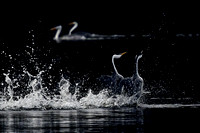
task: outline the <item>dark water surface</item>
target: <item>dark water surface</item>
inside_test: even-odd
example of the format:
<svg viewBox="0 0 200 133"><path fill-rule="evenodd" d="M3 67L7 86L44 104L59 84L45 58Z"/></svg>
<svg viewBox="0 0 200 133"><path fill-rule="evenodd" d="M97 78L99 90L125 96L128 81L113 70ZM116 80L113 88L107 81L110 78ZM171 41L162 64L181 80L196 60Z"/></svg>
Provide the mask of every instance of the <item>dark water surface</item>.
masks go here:
<svg viewBox="0 0 200 133"><path fill-rule="evenodd" d="M41 132L39 133L47 132L45 133L54 132L130 132L134 133L153 132L186 132L197 131L198 127L198 121L200 117L198 108L174 108L168 109L164 108L150 109L149 108L145 109L139 108L130 107L126 108L105 108L91 109L69 110L53 110L41 111L37 110L31 111L0 111L0 132Z"/></svg>
<svg viewBox="0 0 200 133"><path fill-rule="evenodd" d="M1 125L0 131L3 132L126 132L130 131L139 132L142 130L143 122L143 116L142 111L137 109L131 108L125 108L121 109L92 109L70 110L60 110L38 111L4 111L0 112L0 127Z"/></svg>

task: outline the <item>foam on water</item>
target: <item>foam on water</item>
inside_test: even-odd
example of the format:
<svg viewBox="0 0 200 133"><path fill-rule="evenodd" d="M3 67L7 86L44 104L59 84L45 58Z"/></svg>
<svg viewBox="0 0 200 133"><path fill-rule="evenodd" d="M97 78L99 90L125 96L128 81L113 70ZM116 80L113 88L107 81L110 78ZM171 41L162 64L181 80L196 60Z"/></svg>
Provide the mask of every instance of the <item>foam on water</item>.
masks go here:
<svg viewBox="0 0 200 133"><path fill-rule="evenodd" d="M15 80L12 80L9 76L9 74L4 74L5 76L5 82L6 82L8 86L6 88L4 93L1 97L0 102L0 110L18 110L25 109L23 110L37 109L41 110L52 109L72 109L89 108L110 107L132 106L136 104L137 101L135 97L133 96L128 97L128 96L122 94L120 95L114 95L110 96L108 93L107 89L104 89L97 94L93 94L91 89L90 88L86 96L81 98L78 101L79 89L78 84L76 84L75 90L74 94L70 92L69 88L71 84L68 80L63 77L61 77L61 79L59 83L58 94L47 94L44 89L45 87L42 86L42 78L41 76L44 71L38 72L40 73L35 76L32 75L27 71L24 72L29 76L28 87L32 89L29 93L24 96L14 96L14 89L13 91L14 86L13 85Z"/></svg>

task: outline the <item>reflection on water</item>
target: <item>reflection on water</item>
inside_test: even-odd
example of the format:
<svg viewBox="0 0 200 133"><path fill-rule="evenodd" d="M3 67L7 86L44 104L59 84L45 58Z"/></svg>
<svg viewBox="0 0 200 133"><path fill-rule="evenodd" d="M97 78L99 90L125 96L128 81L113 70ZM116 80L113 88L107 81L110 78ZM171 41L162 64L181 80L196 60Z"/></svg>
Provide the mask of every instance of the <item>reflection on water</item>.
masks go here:
<svg viewBox="0 0 200 133"><path fill-rule="evenodd" d="M123 108L105 108L87 109L65 110L51 110L41 111L37 110L15 111L0 111L0 132L26 132L33 132L42 133L44 132L48 133L61 132L82 132L80 133L89 132L104 132L102 133L111 132L117 132L123 133L127 132L136 133L161 133L165 132L169 133L174 132L195 132L199 130L199 123L197 122L200 118L200 108L143 108L125 107Z"/></svg>
<svg viewBox="0 0 200 133"><path fill-rule="evenodd" d="M107 109L103 109L97 108L99 109L91 109L69 110L60 110L38 111L37 110L31 111L0 111L0 131L3 132L59 132L126 132L130 131L135 132L143 132L143 112L141 109L131 108L123 108L111 109L105 108Z"/></svg>

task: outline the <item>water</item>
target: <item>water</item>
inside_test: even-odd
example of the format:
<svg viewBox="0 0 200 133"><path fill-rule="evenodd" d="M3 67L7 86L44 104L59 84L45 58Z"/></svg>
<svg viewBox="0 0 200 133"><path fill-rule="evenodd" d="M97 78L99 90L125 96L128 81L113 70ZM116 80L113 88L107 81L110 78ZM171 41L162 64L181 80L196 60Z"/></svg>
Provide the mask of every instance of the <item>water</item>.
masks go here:
<svg viewBox="0 0 200 133"><path fill-rule="evenodd" d="M67 110L56 110L40 111L36 110L28 111L0 111L0 132L55 132L82 132L80 133L89 132L132 132L139 133L162 132L189 132L198 131L198 121L200 117L199 113L199 109L195 108L187 108L159 109L147 109L128 107L130 108L105 108L89 109Z"/></svg>
<svg viewBox="0 0 200 133"><path fill-rule="evenodd" d="M36 31L32 30L28 30L26 44L16 49L4 43L1 46L1 59L1 64L0 85L0 123L0 132L131 132L135 132L139 133L146 132L151 132L178 131L181 129L191 131L198 128L193 119L198 120L200 115L198 113L200 104L197 91L199 84L198 79L194 81L192 73L196 70L197 65L187 65L186 61L193 63L198 57L192 52L197 49L190 47L184 48L183 41L177 39L183 39L184 35L176 35L177 40L169 45L167 41L153 40L153 36L149 34L138 37L134 35L102 35L92 34L85 36L88 38L80 40L80 38L74 40L73 36L58 43L51 39L46 42L39 40ZM126 55L116 62L116 67L119 71L126 79L130 79L135 72L135 66L134 57L144 50L144 54L138 67L142 80L136 90L140 92L140 96L126 94L123 90L129 88L129 86L120 86L120 93L116 94L109 93L113 86L104 86L100 84L98 78L103 76L111 78L110 82L115 82L112 75L114 71L111 62L111 55L127 51ZM184 54L191 50L193 55L187 56ZM180 66L184 68L190 71L180 71ZM178 127L177 123L183 125ZM181 73L176 73L177 69ZM184 50L181 54L180 49ZM188 36L190 40L192 36ZM162 127L161 131L158 127ZM133 83L131 85L137 85Z"/></svg>
<svg viewBox="0 0 200 133"><path fill-rule="evenodd" d="M100 108L98 109L91 109L69 110L61 110L39 111L11 111L1 112L0 115L1 128L0 131L3 132L30 132L28 131L35 132L127 132L131 130L139 132L143 130L141 128L143 125L142 112L139 110L131 108L113 109L106 109Z"/></svg>
<svg viewBox="0 0 200 133"><path fill-rule="evenodd" d="M100 93L94 94L90 88L87 93L87 94L79 99L78 98L81 94L80 88L78 87L78 83L76 83L76 85L74 89L74 92L70 91L70 87L71 83L66 78L62 77L59 83L59 88L57 88L57 92L52 92L46 88L42 86L42 79L41 74L45 71L41 71L40 73L35 76L31 75L29 72L25 72L26 75L28 75L29 79L27 86L27 90L31 89L29 93L27 94L13 95L15 94L14 89L20 86L14 86L15 82L17 82L17 80L13 80L7 75L9 74L4 74L5 76L5 82L9 85L5 88L0 100L0 110L19 110L23 109L27 110L32 109L38 109L42 110L51 109L78 109L87 108L110 107L115 107L128 106L126 105L132 106L136 103L138 99L133 95L132 96L128 96L122 93L120 94L115 95L110 95L108 92L109 89L104 89L99 92Z"/></svg>

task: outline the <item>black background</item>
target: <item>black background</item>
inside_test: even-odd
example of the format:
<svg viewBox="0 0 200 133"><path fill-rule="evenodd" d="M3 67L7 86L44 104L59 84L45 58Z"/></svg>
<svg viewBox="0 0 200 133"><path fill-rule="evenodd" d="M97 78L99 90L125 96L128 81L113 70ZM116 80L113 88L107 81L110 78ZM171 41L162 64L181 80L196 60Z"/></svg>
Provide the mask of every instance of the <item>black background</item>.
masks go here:
<svg viewBox="0 0 200 133"><path fill-rule="evenodd" d="M38 73L32 66L35 64L28 64L25 57L23 56L25 46L30 45L37 49L35 53L38 57L42 67L45 63L49 63L52 58L58 60L54 67L54 76L62 68L68 75L79 75L90 74L91 78L95 78L101 75L111 74L113 70L111 62L111 55L127 51L128 52L123 59L115 62L120 72L126 77L131 76L134 68L134 56L142 51L144 55L140 63L140 73L147 82L151 80L162 80L174 88L181 88L188 89L189 86L199 86L195 83L199 81L199 65L198 61L199 53L198 49L200 28L199 24L200 20L198 19L200 10L195 3L168 3L164 2L160 3L147 3L143 1L139 4L135 2L98 1L88 2L72 1L61 1L47 2L30 1L28 2L2 3L0 11L1 13L1 29L0 33L1 49L13 54L21 53L22 55L13 62L3 58L1 65L4 69L1 71L6 73L10 64L16 64L15 68L22 62L27 65L28 70L34 74ZM63 35L69 30L68 23L76 20L80 24L77 30L100 34L115 34L136 35L136 38L128 40L123 40L88 42L63 42L58 44L52 40L55 33L48 29L58 25L63 25ZM35 44L31 45L30 38L32 37L27 33L32 29L35 36ZM152 38L141 38L145 34L150 34ZM176 34L183 34L186 36L177 38ZM48 53L48 57L44 56L44 53Z"/></svg>
<svg viewBox="0 0 200 133"><path fill-rule="evenodd" d="M75 1L67 1L45 2L32 1L28 2L9 2L1 4L1 24L2 22L1 38L14 38L15 40L20 39L19 36L23 36L24 31L31 26L41 26L40 30L47 30L53 26L60 25L65 25L67 26L68 22L75 21L79 22L79 30L84 31L106 34L138 34L151 33L158 34L162 29L163 31L167 30L169 34L184 33L194 33L199 32L199 21L198 17L199 13L199 8L193 2L187 3L168 3L164 2L160 3L151 3L143 2L139 3L133 2L112 2L114 1L107 2L103 1L99 2L91 2L87 1L83 2Z"/></svg>

